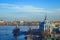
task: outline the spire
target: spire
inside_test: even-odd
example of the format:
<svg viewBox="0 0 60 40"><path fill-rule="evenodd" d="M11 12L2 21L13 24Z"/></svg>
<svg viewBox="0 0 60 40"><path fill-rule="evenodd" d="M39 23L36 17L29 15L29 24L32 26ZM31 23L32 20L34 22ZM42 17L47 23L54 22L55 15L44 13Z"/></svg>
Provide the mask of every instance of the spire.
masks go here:
<svg viewBox="0 0 60 40"><path fill-rule="evenodd" d="M45 13L45 21L47 19L47 15Z"/></svg>

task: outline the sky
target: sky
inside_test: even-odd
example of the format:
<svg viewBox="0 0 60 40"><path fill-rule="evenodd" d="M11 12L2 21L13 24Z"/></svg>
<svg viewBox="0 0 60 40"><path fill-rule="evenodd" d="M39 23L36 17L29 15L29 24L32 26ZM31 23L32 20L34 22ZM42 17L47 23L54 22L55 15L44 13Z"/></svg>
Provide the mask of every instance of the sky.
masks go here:
<svg viewBox="0 0 60 40"><path fill-rule="evenodd" d="M47 15L47 19L53 21L60 21L60 0L0 0L0 20L18 20L22 21L20 20L29 21L39 21L44 20L45 14Z"/></svg>

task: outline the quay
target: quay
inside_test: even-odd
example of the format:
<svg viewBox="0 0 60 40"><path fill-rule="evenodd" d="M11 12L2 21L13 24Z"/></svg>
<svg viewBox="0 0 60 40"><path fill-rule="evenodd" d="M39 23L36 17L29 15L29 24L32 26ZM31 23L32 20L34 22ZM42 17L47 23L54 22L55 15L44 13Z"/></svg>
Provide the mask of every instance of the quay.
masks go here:
<svg viewBox="0 0 60 40"><path fill-rule="evenodd" d="M0 26L16 26L16 24L17 22L19 26L38 26L40 22L41 24L41 21L32 21L28 22L24 21L8 21L0 20ZM51 20L53 26L59 26L60 25L60 21L56 21L52 22Z"/></svg>

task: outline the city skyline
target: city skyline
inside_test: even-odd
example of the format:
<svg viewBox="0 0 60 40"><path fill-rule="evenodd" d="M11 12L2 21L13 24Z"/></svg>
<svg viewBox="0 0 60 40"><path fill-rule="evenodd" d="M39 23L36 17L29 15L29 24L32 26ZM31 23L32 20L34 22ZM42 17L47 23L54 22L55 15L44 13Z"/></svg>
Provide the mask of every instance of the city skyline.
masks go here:
<svg viewBox="0 0 60 40"><path fill-rule="evenodd" d="M52 20L57 21L55 20L60 21L60 7L59 3L60 5L60 0L0 0L0 19L7 20L19 20L32 21L39 21L44 19L45 15L46 14L47 14L47 18L48 20Z"/></svg>

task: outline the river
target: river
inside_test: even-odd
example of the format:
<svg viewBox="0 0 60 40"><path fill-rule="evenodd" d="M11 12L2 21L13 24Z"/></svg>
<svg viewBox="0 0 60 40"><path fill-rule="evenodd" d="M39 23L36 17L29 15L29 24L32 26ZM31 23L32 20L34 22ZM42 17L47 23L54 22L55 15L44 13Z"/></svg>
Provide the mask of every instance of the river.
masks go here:
<svg viewBox="0 0 60 40"><path fill-rule="evenodd" d="M13 36L12 32L15 27L16 26L0 26L0 40L15 40L15 38ZM19 25L20 31L27 31L29 28L29 26L20 26ZM25 37L24 39L25 35L20 35L18 38L18 40L25 40ZM33 30L34 29L37 28L38 30L38 26L30 26Z"/></svg>

